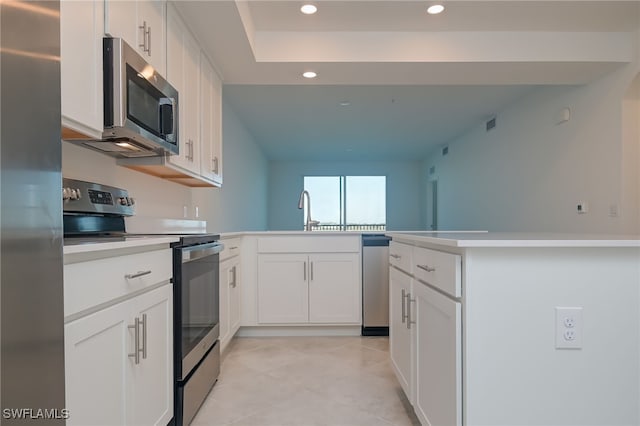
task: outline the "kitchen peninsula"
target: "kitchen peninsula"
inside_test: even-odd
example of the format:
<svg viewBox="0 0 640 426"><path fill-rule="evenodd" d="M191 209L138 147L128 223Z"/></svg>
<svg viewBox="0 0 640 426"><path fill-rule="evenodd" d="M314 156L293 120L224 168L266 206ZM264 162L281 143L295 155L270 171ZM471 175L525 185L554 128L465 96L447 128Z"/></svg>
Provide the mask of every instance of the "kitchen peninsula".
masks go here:
<svg viewBox="0 0 640 426"><path fill-rule="evenodd" d="M390 318L391 358L395 373L422 424L637 424L640 420L639 406L640 360L638 337L640 330L640 239L636 236L483 233L390 233Z"/></svg>

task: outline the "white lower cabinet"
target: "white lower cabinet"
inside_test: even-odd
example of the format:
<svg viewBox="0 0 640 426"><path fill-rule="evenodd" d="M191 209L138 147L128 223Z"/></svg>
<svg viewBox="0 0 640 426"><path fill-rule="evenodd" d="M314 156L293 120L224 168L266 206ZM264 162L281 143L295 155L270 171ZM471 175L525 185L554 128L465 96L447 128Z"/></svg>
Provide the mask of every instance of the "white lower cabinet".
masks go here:
<svg viewBox="0 0 640 426"><path fill-rule="evenodd" d="M413 400L415 412L422 423L430 425L462 425L462 398L461 303L453 300L431 289L418 281L414 281L409 302L409 315L414 327L414 375L415 379Z"/></svg>
<svg viewBox="0 0 640 426"><path fill-rule="evenodd" d="M444 294L441 289L460 289L461 256L457 255L407 246L395 243L390 252L389 292L390 308L390 354L393 370L403 390L411 403L418 418L423 425L462 425L462 303L451 294ZM432 274L424 279L429 281L422 282L413 276L410 271L423 270ZM401 251L404 258L411 259L409 263L399 263Z"/></svg>
<svg viewBox="0 0 640 426"><path fill-rule="evenodd" d="M173 341L172 286L169 284L65 324L65 355L66 405L71 414L67 425L166 425L173 416Z"/></svg>
<svg viewBox="0 0 640 426"><path fill-rule="evenodd" d="M307 254L260 254L258 258L258 323L306 323L309 319L308 314L309 310L308 299L309 291L307 279L308 259Z"/></svg>
<svg viewBox="0 0 640 426"><path fill-rule="evenodd" d="M359 255L355 253L323 253L303 254L291 253L289 254L259 254L258 259L258 322L262 324L295 323L318 324L359 324L361 319L360 308L360 272Z"/></svg>
<svg viewBox="0 0 640 426"><path fill-rule="evenodd" d="M412 359L414 346L412 334L414 329L410 328L411 326L407 321L406 298L410 297L412 277L394 268L390 268L389 288L390 294L389 298L390 306L389 312L390 342L390 357L392 367L404 392L409 400L413 402L413 377L412 373L413 363Z"/></svg>
<svg viewBox="0 0 640 426"><path fill-rule="evenodd" d="M133 376L131 372L132 367L128 354L132 349L133 339L128 327L131 321L133 301L125 301L65 325L65 355L66 407L72 415L67 421L67 425L127 425L128 415L128 398L132 389Z"/></svg>
<svg viewBox="0 0 640 426"><path fill-rule="evenodd" d="M123 250L106 250L88 254L83 253L65 254L64 262L65 322L65 396L70 415L67 425L166 425L173 417L173 288L170 282L172 255L168 245Z"/></svg>
<svg viewBox="0 0 640 426"><path fill-rule="evenodd" d="M140 339L140 343L143 350L139 364L135 364L135 360L128 359L133 377L133 390L131 397L130 424L139 425L166 425L173 416L173 301L172 285L167 285L158 289L142 295L135 298L134 315L146 321L141 325L144 329Z"/></svg>
<svg viewBox="0 0 640 426"><path fill-rule="evenodd" d="M223 260L220 264L220 291L219 295L220 301L220 309L219 313L220 319L220 347L223 351L238 330L240 326L241 311L240 302L241 281L240 276L240 257L236 256L231 258Z"/></svg>

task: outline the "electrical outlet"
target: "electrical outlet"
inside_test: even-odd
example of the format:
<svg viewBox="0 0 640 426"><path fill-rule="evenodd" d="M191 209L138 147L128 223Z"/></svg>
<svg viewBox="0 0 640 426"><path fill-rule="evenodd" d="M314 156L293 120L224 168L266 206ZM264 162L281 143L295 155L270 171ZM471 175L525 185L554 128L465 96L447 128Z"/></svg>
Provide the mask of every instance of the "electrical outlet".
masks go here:
<svg viewBox="0 0 640 426"><path fill-rule="evenodd" d="M582 334L583 330L582 323L582 307L555 307L556 317L556 349L582 349Z"/></svg>
<svg viewBox="0 0 640 426"><path fill-rule="evenodd" d="M580 201L582 202L577 203L576 208L577 213L579 214L583 214L588 213L589 209L588 203L584 201Z"/></svg>

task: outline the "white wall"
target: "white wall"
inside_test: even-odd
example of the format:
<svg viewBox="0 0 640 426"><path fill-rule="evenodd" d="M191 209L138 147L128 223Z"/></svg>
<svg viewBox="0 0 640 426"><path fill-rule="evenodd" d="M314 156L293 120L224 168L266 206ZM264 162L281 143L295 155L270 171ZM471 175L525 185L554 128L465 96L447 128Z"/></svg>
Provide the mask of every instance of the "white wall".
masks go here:
<svg viewBox="0 0 640 426"><path fill-rule="evenodd" d="M631 84L638 71L638 64L630 64L588 85L567 87L546 87L538 89L497 114L497 127L486 133L483 122L463 136L448 143L450 153L443 157L439 149L428 157L424 164L422 179L426 189L429 168L435 165L435 177L438 181L438 212L440 229L484 229L495 231L587 232L610 233L640 232L640 212L638 208L639 174L637 119L639 115L640 83ZM571 108L571 120L557 125L559 112L565 107ZM576 214L576 204L582 201L588 202L589 213ZM619 217L609 217L611 205L619 206Z"/></svg>
<svg viewBox="0 0 640 426"><path fill-rule="evenodd" d="M223 185L221 189L193 188L193 203L206 211L202 218L207 221L208 232L224 232L266 230L267 226L267 202L268 162L260 147L256 144L253 137L244 126L236 114L228 104L224 102L223 107Z"/></svg>
<svg viewBox="0 0 640 426"><path fill-rule="evenodd" d="M142 216L179 219L183 218L183 206L188 206L189 214L193 217L193 208L191 208L191 188L116 165L116 159L80 146L73 145L67 142L62 142L62 169L63 177L100 183L127 189L129 193L136 201L136 216Z"/></svg>
<svg viewBox="0 0 640 426"><path fill-rule="evenodd" d="M187 206L187 219L207 220L207 228L209 232L224 232L250 230L265 230L267 222L267 197L268 163L262 152L232 110L225 104L223 108L223 185L222 189L212 188L191 188L116 165L115 159L89 149L63 142L63 163L62 168L64 177L101 183L127 189L132 197L136 198L136 216L183 219L184 206ZM194 214L197 206L199 211L199 218Z"/></svg>
<svg viewBox="0 0 640 426"><path fill-rule="evenodd" d="M421 163L416 161L378 162L367 161L359 162L337 162L321 161L315 162L293 161L271 161L269 175L269 230L303 230L303 211L297 208L298 199L303 187L303 179L305 175L314 176L360 175L364 176L369 175L386 176L387 212L387 230L415 230L424 229L425 223L424 219L422 191L420 183ZM311 195L313 207L313 193Z"/></svg>

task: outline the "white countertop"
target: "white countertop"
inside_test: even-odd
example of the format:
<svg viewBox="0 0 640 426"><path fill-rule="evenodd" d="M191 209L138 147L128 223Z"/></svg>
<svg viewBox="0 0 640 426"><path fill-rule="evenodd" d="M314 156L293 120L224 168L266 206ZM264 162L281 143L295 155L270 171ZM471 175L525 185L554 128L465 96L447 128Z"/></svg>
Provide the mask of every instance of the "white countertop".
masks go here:
<svg viewBox="0 0 640 426"><path fill-rule="evenodd" d="M171 236L138 236L134 237L128 237L120 238L108 241L104 238L83 238L73 239L71 243L66 242L63 252L66 255L70 254L94 252L108 250L114 250L137 247L166 244L167 246L172 243L179 241L179 238Z"/></svg>
<svg viewBox="0 0 640 426"><path fill-rule="evenodd" d="M243 232L234 232L222 233L220 234L222 239L231 238L250 235L255 236L298 236L296 235L305 236L359 236L363 234L379 234L381 235L386 233L386 231L245 231Z"/></svg>
<svg viewBox="0 0 640 426"><path fill-rule="evenodd" d="M514 233L492 232L395 232L389 231L384 234L396 241L410 243L427 243L453 247L640 247L640 235L590 234L548 233Z"/></svg>

